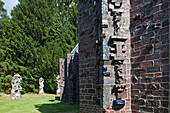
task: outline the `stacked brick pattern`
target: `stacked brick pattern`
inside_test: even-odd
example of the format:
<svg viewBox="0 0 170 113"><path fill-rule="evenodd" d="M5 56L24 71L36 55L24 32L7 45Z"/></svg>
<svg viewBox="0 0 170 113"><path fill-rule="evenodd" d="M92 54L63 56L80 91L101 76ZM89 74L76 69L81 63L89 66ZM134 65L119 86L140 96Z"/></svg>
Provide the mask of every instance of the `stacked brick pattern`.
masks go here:
<svg viewBox="0 0 170 113"><path fill-rule="evenodd" d="M102 96L102 87L101 85L102 79L100 75L101 65L101 50L99 44L100 46L100 32L101 14L100 9L101 11L101 5L99 1L89 0L79 0L78 5L78 20L79 26L78 24L79 50L79 75L80 99L80 112L83 113L101 113L100 106L102 106L101 102Z"/></svg>
<svg viewBox="0 0 170 113"><path fill-rule="evenodd" d="M80 87L80 111L83 113L98 113L100 112L113 113L116 111L113 109L113 100L120 99L126 100L125 106L121 110L117 112L131 112L131 97L130 93L131 91L130 87L131 87L130 83L131 79L130 72L131 67L130 62L130 34L129 30L130 20L130 2L126 0L114 0L110 1L106 0L99 1L93 0L86 1L84 0L80 0L78 5L78 9L79 13L78 12L79 28L79 42L80 46L79 51L79 67L80 65L79 71L80 81L79 79ZM113 88L116 84L117 80L115 74L116 74L115 69L118 64L119 69L120 69L118 73L123 77L122 83L117 85L126 86L125 90L116 97L113 92ZM112 20L115 19L113 13L118 12L118 14L120 10L121 16L121 24L120 29L116 30L116 23ZM103 76L102 66L107 67L109 73L110 71L111 73L109 77ZM112 48L109 44L110 40L113 44L119 43L120 45L115 46ZM119 2L120 7L118 8L111 7L118 4ZM115 53L113 49L118 52ZM117 31L121 31L118 34Z"/></svg>
<svg viewBox="0 0 170 113"><path fill-rule="evenodd" d="M148 112L153 113L170 113L170 78L169 74L170 42L169 44L170 32L169 25L170 11L169 6L170 4L168 0L101 0L103 1L95 0L79 0L78 5L78 18L79 24L78 28L79 36L79 72L80 102L80 113L98 113L102 112L111 113L144 113ZM121 109L116 111L113 107L113 100L120 100L118 99L125 100L125 106ZM125 86L125 90L117 95L114 88ZM107 67L107 71L111 74L102 72L102 66ZM130 23L130 33L128 28ZM119 77L115 77L119 74Z"/></svg>
<svg viewBox="0 0 170 113"><path fill-rule="evenodd" d="M78 58L78 54L77 47L79 46L76 46L75 51L71 52L73 53L68 53L67 55L67 59L64 59L60 58L60 98L62 102L75 103L79 104L79 73L78 69L79 70Z"/></svg>
<svg viewBox="0 0 170 113"><path fill-rule="evenodd" d="M58 95L60 95L60 100L64 100L64 95L63 94L65 83L65 72L66 74L65 69L66 71L65 66L66 65L65 62L67 60L60 58L59 61L60 65L59 63L60 68L59 72L60 70L60 76L58 77L59 81L58 80L59 87L57 88L60 88L60 91Z"/></svg>
<svg viewBox="0 0 170 113"><path fill-rule="evenodd" d="M169 0L131 0L131 28L130 26L131 32L131 44L132 50L131 48L132 76L132 91L131 96L132 94L132 113L144 113L148 112L153 113L170 113L169 107L170 109L169 86L170 82L169 65L170 64L169 59L170 48L169 41L169 33L170 35L169 28L169 15L170 17L169 6L170 8Z"/></svg>

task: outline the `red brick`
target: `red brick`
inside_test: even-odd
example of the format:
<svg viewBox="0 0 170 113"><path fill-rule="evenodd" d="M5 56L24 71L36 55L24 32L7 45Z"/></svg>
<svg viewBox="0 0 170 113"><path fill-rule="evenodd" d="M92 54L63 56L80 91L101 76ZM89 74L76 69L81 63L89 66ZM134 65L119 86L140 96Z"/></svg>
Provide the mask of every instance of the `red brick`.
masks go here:
<svg viewBox="0 0 170 113"><path fill-rule="evenodd" d="M139 110L139 106L137 105L133 105L131 106L133 110Z"/></svg>
<svg viewBox="0 0 170 113"><path fill-rule="evenodd" d="M88 93L95 93L95 89L88 89Z"/></svg>
<svg viewBox="0 0 170 113"><path fill-rule="evenodd" d="M143 84L134 84L134 89L145 89L145 85Z"/></svg>
<svg viewBox="0 0 170 113"><path fill-rule="evenodd" d="M140 65L142 68L145 67L152 67L153 66L153 62L151 61L146 61L148 62L144 62L140 63Z"/></svg>
<svg viewBox="0 0 170 113"><path fill-rule="evenodd" d="M153 112L153 108L144 107L140 107L141 110L145 112Z"/></svg>
<svg viewBox="0 0 170 113"><path fill-rule="evenodd" d="M139 56L140 55L140 51L135 51L137 52L132 52L131 55L131 57Z"/></svg>

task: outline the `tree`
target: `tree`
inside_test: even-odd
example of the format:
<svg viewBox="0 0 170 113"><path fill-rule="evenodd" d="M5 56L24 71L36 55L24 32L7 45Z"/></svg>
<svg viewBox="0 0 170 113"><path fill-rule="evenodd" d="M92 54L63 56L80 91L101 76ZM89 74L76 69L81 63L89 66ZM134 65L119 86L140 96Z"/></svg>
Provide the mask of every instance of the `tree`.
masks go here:
<svg viewBox="0 0 170 113"><path fill-rule="evenodd" d="M56 89L56 78L59 73L59 58L66 57L66 53L71 51L77 42L77 10L76 4L71 0L66 1L68 2L62 2L54 0L20 0L18 5L12 10L10 22L5 25L2 42L4 48L0 48L5 51L5 55L0 66L2 68L1 72L3 77L10 75L14 75L14 74L18 73L23 77L22 85L24 92L38 92L38 81L40 77L43 77L45 81L45 91L48 92L54 93ZM58 8L56 4L60 4ZM70 3L73 5L69 7ZM64 7L61 10L60 7Z"/></svg>
<svg viewBox="0 0 170 113"><path fill-rule="evenodd" d="M3 48L2 45L2 41L1 43L3 30L4 29L5 25L5 23L7 23L9 19L7 15L7 13L6 9L3 8L4 4L5 3L0 0L0 48L1 46L0 51L0 64L1 64L2 59L4 59L5 53L4 49L1 48ZM9 86L7 85L5 85L9 83L4 84L4 82L3 84L2 81L5 80L11 80L9 79L10 77L11 76L6 77L8 76L4 77L6 76L1 76L3 75L3 71L1 67L0 65L0 68L0 83L2 84L1 84L0 85L0 91L3 91L2 88L3 85L7 88L9 88Z"/></svg>

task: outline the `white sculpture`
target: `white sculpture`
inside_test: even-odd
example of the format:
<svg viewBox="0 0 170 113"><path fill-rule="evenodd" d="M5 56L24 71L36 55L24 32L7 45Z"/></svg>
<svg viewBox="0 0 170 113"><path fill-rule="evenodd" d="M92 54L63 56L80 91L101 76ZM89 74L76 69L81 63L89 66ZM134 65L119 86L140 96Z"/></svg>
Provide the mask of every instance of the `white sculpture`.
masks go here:
<svg viewBox="0 0 170 113"><path fill-rule="evenodd" d="M60 76L58 76L56 77L57 83L57 92L56 90L57 95L60 95Z"/></svg>
<svg viewBox="0 0 170 113"><path fill-rule="evenodd" d="M12 98L13 99L21 99L21 95L20 90L21 92L22 88L20 84L22 79L20 75L18 74L17 74L13 76L12 79L12 84L11 82L12 88L11 92Z"/></svg>
<svg viewBox="0 0 170 113"><path fill-rule="evenodd" d="M39 89L40 89L39 93L40 95L44 94L44 88L43 90L44 86L43 82L44 84L44 79L41 77L39 80L39 86L40 84Z"/></svg>

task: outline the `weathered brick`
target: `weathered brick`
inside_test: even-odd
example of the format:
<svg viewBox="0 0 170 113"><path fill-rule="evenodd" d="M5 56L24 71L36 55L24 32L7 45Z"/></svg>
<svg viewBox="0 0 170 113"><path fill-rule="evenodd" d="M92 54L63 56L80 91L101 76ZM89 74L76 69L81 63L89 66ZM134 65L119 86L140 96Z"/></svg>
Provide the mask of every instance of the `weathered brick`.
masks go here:
<svg viewBox="0 0 170 113"><path fill-rule="evenodd" d="M147 11L146 10L146 15L150 15L155 13L155 12L159 11L159 6L155 7L154 7L150 9Z"/></svg>
<svg viewBox="0 0 170 113"><path fill-rule="evenodd" d="M145 89L145 85L143 84L134 84L134 89Z"/></svg>
<svg viewBox="0 0 170 113"><path fill-rule="evenodd" d="M131 79L132 83L137 83L138 81L137 77L133 76L132 77L132 81Z"/></svg>
<svg viewBox="0 0 170 113"><path fill-rule="evenodd" d="M169 92L164 90L165 91L153 91L152 94L156 96L168 96L169 94Z"/></svg>
<svg viewBox="0 0 170 113"><path fill-rule="evenodd" d="M86 101L87 100L91 100L93 98L90 96L85 96Z"/></svg>
<svg viewBox="0 0 170 113"><path fill-rule="evenodd" d="M155 78L154 82L162 83L163 82L169 82L169 77L158 77L156 78Z"/></svg>
<svg viewBox="0 0 170 113"><path fill-rule="evenodd" d="M148 56L147 55L146 60L151 60L158 59L159 58L159 54L153 54Z"/></svg>
<svg viewBox="0 0 170 113"><path fill-rule="evenodd" d="M136 69L135 72L136 75L146 73L146 70L144 69Z"/></svg>
<svg viewBox="0 0 170 113"><path fill-rule="evenodd" d="M169 57L169 53L167 52L162 52L161 54L161 58L165 58Z"/></svg>
<svg viewBox="0 0 170 113"><path fill-rule="evenodd" d="M144 107L140 107L140 110L146 112L153 112L153 108Z"/></svg>
<svg viewBox="0 0 170 113"><path fill-rule="evenodd" d="M161 105L168 108L169 104L169 101L161 101Z"/></svg>
<svg viewBox="0 0 170 113"><path fill-rule="evenodd" d="M132 96L138 95L139 94L139 90L132 90L131 93Z"/></svg>
<svg viewBox="0 0 170 113"><path fill-rule="evenodd" d="M169 25L169 21L167 20L163 22L162 23L162 27L168 26Z"/></svg>
<svg viewBox="0 0 170 113"><path fill-rule="evenodd" d="M95 89L88 89L88 93L95 93Z"/></svg>
<svg viewBox="0 0 170 113"><path fill-rule="evenodd" d="M155 108L154 111L154 113L168 113L168 109L164 108Z"/></svg>
<svg viewBox="0 0 170 113"><path fill-rule="evenodd" d="M151 61L148 61L140 63L140 67L144 68L148 67L152 67L153 66L153 62ZM133 66L132 65L132 67L133 67Z"/></svg>
<svg viewBox="0 0 170 113"><path fill-rule="evenodd" d="M169 63L169 59L165 59L161 60L162 64L168 64Z"/></svg>
<svg viewBox="0 0 170 113"><path fill-rule="evenodd" d="M130 106L134 109L132 110L139 110L139 106L135 105Z"/></svg>
<svg viewBox="0 0 170 113"><path fill-rule="evenodd" d="M161 86L163 89L169 89L169 83L162 83Z"/></svg>
<svg viewBox="0 0 170 113"><path fill-rule="evenodd" d="M159 84L147 84L147 89L159 89Z"/></svg>
<svg viewBox="0 0 170 113"><path fill-rule="evenodd" d="M147 72L150 73L155 72L159 72L160 71L160 67L149 67L151 68L147 68Z"/></svg>
<svg viewBox="0 0 170 113"><path fill-rule="evenodd" d="M152 31L142 36L142 38L143 40L148 39L153 36L154 36L154 32Z"/></svg>
<svg viewBox="0 0 170 113"><path fill-rule="evenodd" d="M136 68L140 67L140 63L134 63L136 64L132 64L132 68Z"/></svg>
<svg viewBox="0 0 170 113"><path fill-rule="evenodd" d="M135 57L134 62L141 62L145 60L145 56L141 56L136 58Z"/></svg>
<svg viewBox="0 0 170 113"><path fill-rule="evenodd" d="M140 52L141 51L135 51L137 52L132 52L131 55L131 57L139 56Z"/></svg>
<svg viewBox="0 0 170 113"><path fill-rule="evenodd" d="M138 99L134 99L134 104L139 105L145 105L145 104L144 100Z"/></svg>
<svg viewBox="0 0 170 113"><path fill-rule="evenodd" d="M165 41L169 39L169 35L167 34L161 36L161 41Z"/></svg>
<svg viewBox="0 0 170 113"><path fill-rule="evenodd" d="M86 88L92 88L92 84L86 84Z"/></svg>
<svg viewBox="0 0 170 113"><path fill-rule="evenodd" d="M169 45L164 45L166 46L162 46L161 49L162 52L168 52L169 50Z"/></svg>
<svg viewBox="0 0 170 113"><path fill-rule="evenodd" d="M161 69L162 72L167 71L169 71L169 65L164 65L166 66L162 66Z"/></svg>
<svg viewBox="0 0 170 113"><path fill-rule="evenodd" d="M141 81L141 83L152 83L153 82L153 78L142 78Z"/></svg>
<svg viewBox="0 0 170 113"><path fill-rule="evenodd" d="M146 105L149 106L159 106L160 105L158 100L147 100Z"/></svg>
<svg viewBox="0 0 170 113"><path fill-rule="evenodd" d="M161 10L163 10L167 8L168 8L169 4L168 2L165 3L161 5Z"/></svg>

